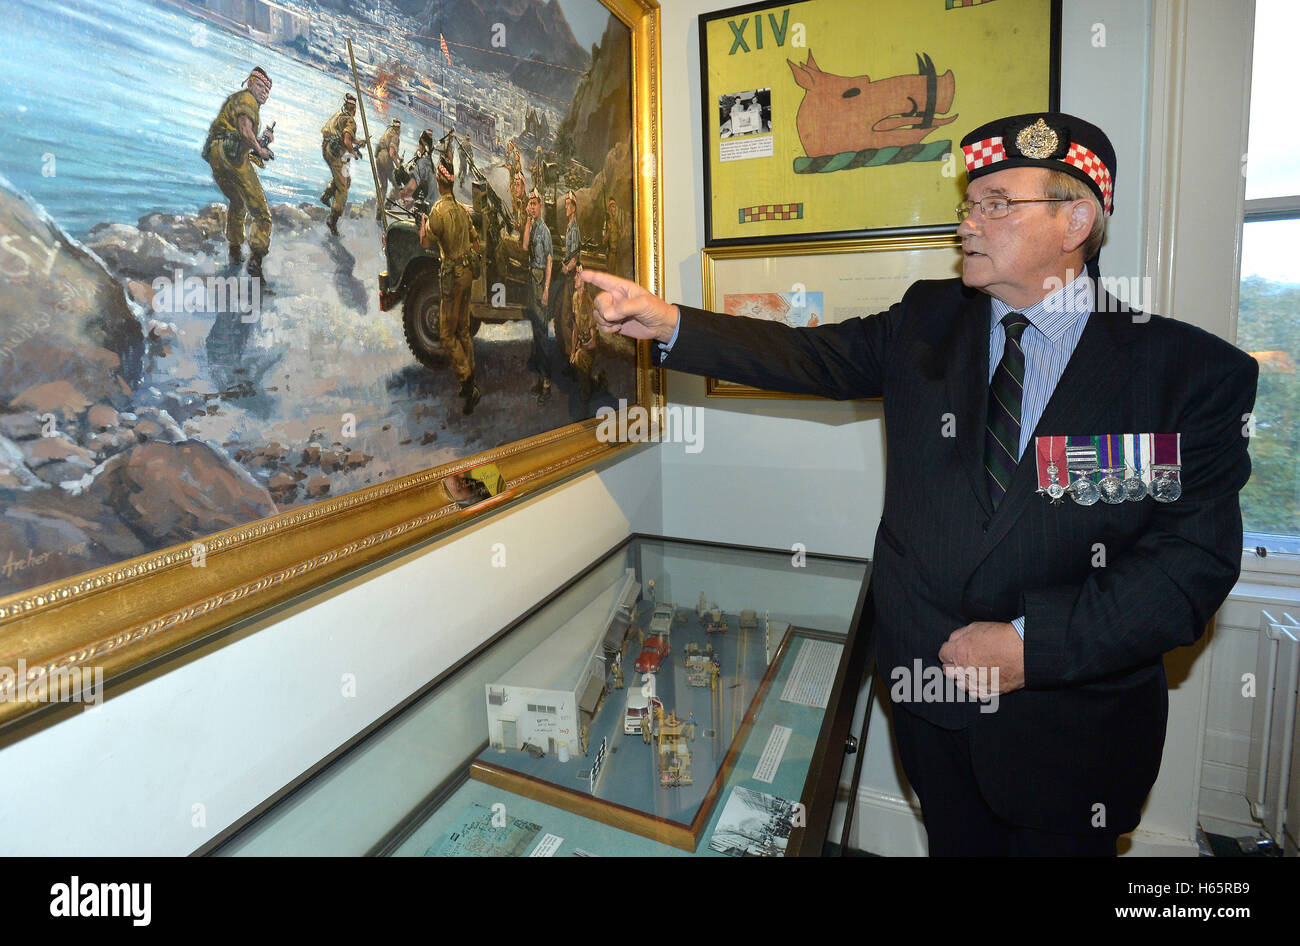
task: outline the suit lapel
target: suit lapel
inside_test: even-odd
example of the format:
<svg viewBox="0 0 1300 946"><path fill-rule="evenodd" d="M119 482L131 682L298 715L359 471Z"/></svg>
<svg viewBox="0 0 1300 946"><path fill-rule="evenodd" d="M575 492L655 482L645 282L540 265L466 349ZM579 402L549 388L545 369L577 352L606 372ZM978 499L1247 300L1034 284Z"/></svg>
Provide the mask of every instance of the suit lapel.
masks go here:
<svg viewBox="0 0 1300 946"><path fill-rule="evenodd" d="M976 500L988 516L994 511L989 497L984 464L984 433L987 422L988 396L990 298L982 293L975 293L960 306L948 338L948 346L943 356L947 368L947 381L949 398L955 418L956 442L962 465Z"/></svg>
<svg viewBox="0 0 1300 946"><path fill-rule="evenodd" d="M1087 435L1119 432L1102 429L1106 412L1130 375L1131 353L1123 338L1126 316L1101 313L1094 311L1034 431L1034 436ZM982 561L1017 521L1028 501L1047 501L1037 494L1037 472L1032 438L1014 473L1008 492L994 514L976 562Z"/></svg>

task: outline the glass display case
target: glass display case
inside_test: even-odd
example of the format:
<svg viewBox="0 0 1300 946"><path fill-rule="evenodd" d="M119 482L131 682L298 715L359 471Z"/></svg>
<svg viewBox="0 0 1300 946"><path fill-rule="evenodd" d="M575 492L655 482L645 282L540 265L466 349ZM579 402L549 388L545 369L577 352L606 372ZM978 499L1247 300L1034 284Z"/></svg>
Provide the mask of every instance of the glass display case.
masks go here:
<svg viewBox="0 0 1300 946"><path fill-rule="evenodd" d="M849 729L869 658L868 626L867 561L634 535L198 852L225 855L337 854L412 855L821 855L827 836L842 769L856 745Z"/></svg>

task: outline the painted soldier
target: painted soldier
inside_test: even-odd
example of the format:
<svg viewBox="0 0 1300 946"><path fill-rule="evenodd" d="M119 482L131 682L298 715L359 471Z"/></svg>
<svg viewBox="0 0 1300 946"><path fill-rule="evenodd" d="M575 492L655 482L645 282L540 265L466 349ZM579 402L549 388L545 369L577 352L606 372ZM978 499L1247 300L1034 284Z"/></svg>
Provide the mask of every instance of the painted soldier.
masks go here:
<svg viewBox="0 0 1300 946"><path fill-rule="evenodd" d="M248 239L250 254L247 270L249 276L262 277L262 260L270 248L271 216L264 192L250 156L266 161L273 157L267 147L274 138L269 128L258 140L259 109L269 96L272 82L263 67L254 67L246 81L245 87L228 96L210 127L202 154L210 165L214 181L229 203L226 228L231 266L238 266L243 260L246 220L252 217L252 226Z"/></svg>
<svg viewBox="0 0 1300 946"><path fill-rule="evenodd" d="M527 188L522 170L513 173L510 191L515 226L518 234L522 237L527 215Z"/></svg>
<svg viewBox="0 0 1300 946"><path fill-rule="evenodd" d="M548 331L548 311L552 273L553 242L549 229L542 216L542 203L540 194L535 188L528 197L527 218L522 242L529 261L531 287L526 310L532 329L533 342L529 362L538 379L530 391L537 396L538 405L544 405L551 397L551 366L547 349Z"/></svg>
<svg viewBox="0 0 1300 946"><path fill-rule="evenodd" d="M356 139L356 123L355 116L357 105L355 96L350 92L345 95L342 108L322 126L322 155L331 173L331 181L320 199L332 211L326 225L334 235L338 236L337 223L345 210L350 184L350 174L346 164L351 158L360 156L359 148L367 142Z"/></svg>
<svg viewBox="0 0 1300 946"><path fill-rule="evenodd" d="M415 155L409 167L410 177L397 199L408 204L412 201L426 203L431 193L435 188L434 180L435 174L432 163L433 143L433 132L426 128L419 136Z"/></svg>
<svg viewBox="0 0 1300 946"><path fill-rule="evenodd" d="M401 130L401 119L394 117L389 127L379 139L375 154L375 159L379 188L377 208L377 217L382 223L389 188L393 183L393 170L399 160L399 153Z"/></svg>
<svg viewBox="0 0 1300 946"><path fill-rule="evenodd" d="M464 399L463 414L470 415L483 394L474 382L474 355L470 322L470 291L473 280L473 254L480 252L480 243L468 210L456 200L453 194L454 172L448 163L440 161L437 173L437 188L440 196L421 225L420 239L423 246L430 250L436 243L440 254L440 295L439 326L440 344L450 362L454 375L461 385L459 395Z"/></svg>
<svg viewBox="0 0 1300 946"><path fill-rule="evenodd" d="M624 269L623 246L627 231L627 223L626 216L618 207L615 199L611 197L607 205L607 215L602 231L602 243L607 256L606 270L617 275L625 275Z"/></svg>
<svg viewBox="0 0 1300 946"><path fill-rule="evenodd" d="M576 195L571 190L564 195L564 205L567 224L564 240L564 249L561 263L560 310L557 322L557 334L563 351L571 364L573 364L573 327L574 321L573 292L578 282L577 273L581 267L581 236L578 221L578 207Z"/></svg>

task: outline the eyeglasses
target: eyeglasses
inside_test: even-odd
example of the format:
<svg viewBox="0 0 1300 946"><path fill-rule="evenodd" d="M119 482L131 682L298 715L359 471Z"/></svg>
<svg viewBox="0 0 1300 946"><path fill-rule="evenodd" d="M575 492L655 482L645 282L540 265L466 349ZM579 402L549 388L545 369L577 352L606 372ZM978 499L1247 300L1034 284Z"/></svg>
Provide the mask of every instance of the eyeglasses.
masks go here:
<svg viewBox="0 0 1300 946"><path fill-rule="evenodd" d="M1005 217L1010 211L1011 205L1016 204L1038 202L1059 202L1068 201L1072 198L1010 198L998 196L984 198L978 201L965 200L956 207L956 212L959 222L964 221L974 210L977 205L985 218L994 219Z"/></svg>

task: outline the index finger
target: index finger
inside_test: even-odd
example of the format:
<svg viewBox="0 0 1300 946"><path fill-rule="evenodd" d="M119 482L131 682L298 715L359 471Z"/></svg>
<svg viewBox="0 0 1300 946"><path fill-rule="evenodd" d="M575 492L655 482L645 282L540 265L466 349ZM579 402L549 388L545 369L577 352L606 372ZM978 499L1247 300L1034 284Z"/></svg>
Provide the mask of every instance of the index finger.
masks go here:
<svg viewBox="0 0 1300 946"><path fill-rule="evenodd" d="M608 272L588 269L582 271L580 275L585 282L592 284L605 291L620 291L626 295L629 287L637 284Z"/></svg>

